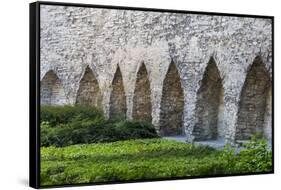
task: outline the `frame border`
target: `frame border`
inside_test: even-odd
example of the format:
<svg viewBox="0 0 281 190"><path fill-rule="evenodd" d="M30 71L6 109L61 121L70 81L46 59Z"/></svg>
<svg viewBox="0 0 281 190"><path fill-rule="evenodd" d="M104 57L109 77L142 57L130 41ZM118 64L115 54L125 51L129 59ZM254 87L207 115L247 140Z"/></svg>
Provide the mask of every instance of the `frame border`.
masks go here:
<svg viewBox="0 0 281 190"><path fill-rule="evenodd" d="M35 188L39 188L40 186L40 125L40 6L39 2L29 3L29 24L30 22L29 29L29 56L30 61L29 70L29 114L29 124L30 122L29 129L29 186Z"/></svg>
<svg viewBox="0 0 281 190"><path fill-rule="evenodd" d="M30 61L29 68L30 73L29 76L29 139L29 186L35 188L73 187L82 186L104 185L117 184L131 183L144 182L165 181L189 179L207 178L228 177L270 174L274 174L275 169L274 164L275 149L274 144L275 135L274 132L274 16L262 15L241 14L213 12L195 11L153 8L135 7L104 5L88 4L72 3L60 2L38 1L29 4L29 57ZM82 183L73 184L53 185L41 186L40 183L40 110L40 6L43 5L62 6L77 7L94 8L137 11L160 12L164 12L188 14L208 15L217 16L242 17L254 18L271 19L272 23L272 82L271 80L272 88L272 153L272 171L266 172L236 174L222 175L214 175L196 176L182 177L136 180L124 181L104 182Z"/></svg>

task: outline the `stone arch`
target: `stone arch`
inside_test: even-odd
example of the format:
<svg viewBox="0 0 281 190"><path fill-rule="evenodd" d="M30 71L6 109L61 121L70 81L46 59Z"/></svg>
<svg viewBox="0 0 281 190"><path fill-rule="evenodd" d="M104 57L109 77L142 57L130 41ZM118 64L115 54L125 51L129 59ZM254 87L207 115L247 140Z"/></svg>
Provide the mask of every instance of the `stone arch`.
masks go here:
<svg viewBox="0 0 281 190"><path fill-rule="evenodd" d="M215 59L211 58L208 63L203 76L200 87L197 93L196 111L195 116L198 120L194 127L193 132L196 141L205 140L216 140L219 138L224 138L224 120L223 116L224 110L224 91L221 78L220 73L216 64Z"/></svg>
<svg viewBox="0 0 281 190"><path fill-rule="evenodd" d="M240 98L238 114L235 137L236 140L249 140L253 134L260 132L263 136L267 136L267 138L271 138L271 134L269 135L271 128L271 115L271 86L270 77L268 72L265 66L260 57L256 57L253 63L248 71L240 96Z"/></svg>
<svg viewBox="0 0 281 190"><path fill-rule="evenodd" d="M89 66L87 66L85 70L84 74L81 80L80 80L78 92L77 93L76 104L84 105L89 106L94 106L100 109L102 108L102 98L99 85L97 80L92 70L91 70Z"/></svg>
<svg viewBox="0 0 281 190"><path fill-rule="evenodd" d="M62 105L67 103L65 94L62 83L53 70L49 70L42 79L40 85L40 100L42 105Z"/></svg>
<svg viewBox="0 0 281 190"><path fill-rule="evenodd" d="M183 89L182 89L180 76L178 72L177 68L174 62L172 61L169 66L166 76L163 83L162 95L160 107L160 134L164 136L169 136L182 135L184 134L183 123L184 99L184 96Z"/></svg>
<svg viewBox="0 0 281 190"><path fill-rule="evenodd" d="M109 118L112 119L116 118L117 117L126 117L127 107L126 103L126 99L123 82L122 74L119 67L118 65L112 83L112 91L110 97L109 114Z"/></svg>
<svg viewBox="0 0 281 190"><path fill-rule="evenodd" d="M150 83L148 75L147 70L144 63L142 63L138 71L137 76L134 93L133 102L133 106L132 115L133 119L146 121L150 122L152 121L151 110L152 112L151 98L151 94Z"/></svg>

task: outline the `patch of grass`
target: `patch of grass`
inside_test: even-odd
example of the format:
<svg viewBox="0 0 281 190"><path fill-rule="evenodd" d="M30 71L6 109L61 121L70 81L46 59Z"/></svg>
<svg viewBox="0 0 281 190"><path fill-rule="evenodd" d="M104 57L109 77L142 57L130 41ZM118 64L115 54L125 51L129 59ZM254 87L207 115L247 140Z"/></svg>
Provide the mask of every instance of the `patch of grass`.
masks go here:
<svg viewBox="0 0 281 190"><path fill-rule="evenodd" d="M209 147L197 146L169 140L159 139L140 139L136 140L120 141L109 143L101 143L82 145L74 145L62 148L50 147L45 147L41 148L41 185L55 185L117 181L153 179L177 177L200 176L222 174L237 174L253 172L264 172L271 171L271 157L268 156L258 159L256 165L252 165L252 163L250 168L246 165L254 159L246 149L235 155L234 150L229 147L219 151ZM271 151L266 149L254 148L259 154L264 155L270 154ZM268 166L260 168L259 164ZM254 142L258 144L261 142Z"/></svg>

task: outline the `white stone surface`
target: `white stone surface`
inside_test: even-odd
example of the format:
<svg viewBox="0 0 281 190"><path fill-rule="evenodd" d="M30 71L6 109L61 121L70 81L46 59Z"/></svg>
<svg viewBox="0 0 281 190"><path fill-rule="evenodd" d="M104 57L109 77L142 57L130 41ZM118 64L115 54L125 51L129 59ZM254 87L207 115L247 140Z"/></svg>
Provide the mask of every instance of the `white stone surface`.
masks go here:
<svg viewBox="0 0 281 190"><path fill-rule="evenodd" d="M185 96L184 123L187 138L192 141L192 130L196 120L194 113L196 105L196 94L205 69L208 62L212 56L216 63L223 81L225 109L223 115L225 123L225 138L229 143L234 141L235 128L240 95L248 69L251 65L256 56L260 55L271 76L272 68L272 58L271 19L233 17L170 13L164 12L151 12L72 7L41 5L41 80L50 69L54 70L61 81L67 98L71 104L75 102L80 80L83 75L84 69L89 65L97 77L103 98L103 110L108 114L112 79L118 63L122 73L127 101L127 117L131 119L133 93L137 70L141 62L145 62L151 84L152 118L152 123L158 126L163 82L167 70L171 60L175 62L179 71Z"/></svg>

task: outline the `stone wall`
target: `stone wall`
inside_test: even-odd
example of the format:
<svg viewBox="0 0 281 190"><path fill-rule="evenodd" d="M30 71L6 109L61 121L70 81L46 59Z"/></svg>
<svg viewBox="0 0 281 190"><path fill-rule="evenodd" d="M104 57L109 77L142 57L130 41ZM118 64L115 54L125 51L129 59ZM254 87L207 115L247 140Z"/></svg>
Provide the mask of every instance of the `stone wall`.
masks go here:
<svg viewBox="0 0 281 190"><path fill-rule="evenodd" d="M220 96L219 107L216 103L217 126L209 126L213 129L218 128L218 137L222 137L228 142L233 143L240 127L239 110L244 110L240 106L244 100L242 91L248 83L246 78L256 57L260 58L262 64L271 80L272 74L272 26L271 19L193 14L103 9L79 7L52 6L41 5L41 75L42 83L47 72L54 71L65 93L63 101L75 105L80 86L80 82L88 65L91 69L98 82L102 99L102 107L105 113L109 117L111 112L121 106L120 112L125 113L128 119L132 119L134 111L134 95L139 96L141 88L136 88L139 69L144 62L150 84L151 112L152 122L159 131L163 110L161 104L165 95L167 72L172 62L173 62L178 73L183 95L183 104L181 129L185 130L180 134L185 134L188 141L193 141L197 138L194 133L199 120L209 120L198 114L196 110L199 104L200 89L203 83L208 63L213 58L221 79L222 90ZM264 123L267 123L267 132L271 127L271 110L267 108L264 116ZM119 103L112 104L112 98L116 97L116 91L121 94ZM118 67L120 71L119 82L113 82ZM41 93L41 97L49 96ZM205 97L204 101L208 101Z"/></svg>

